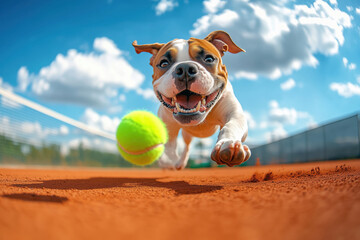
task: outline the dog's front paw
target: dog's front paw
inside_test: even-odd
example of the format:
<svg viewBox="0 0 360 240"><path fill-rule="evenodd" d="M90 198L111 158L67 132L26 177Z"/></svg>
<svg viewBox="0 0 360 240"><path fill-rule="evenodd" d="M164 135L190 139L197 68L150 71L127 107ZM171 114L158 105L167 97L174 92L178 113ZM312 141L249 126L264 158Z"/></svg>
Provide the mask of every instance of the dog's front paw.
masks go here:
<svg viewBox="0 0 360 240"><path fill-rule="evenodd" d="M180 170L184 168L179 164L178 164L170 159L175 159L179 158L176 156L172 156L174 157L170 158L165 154L163 154L158 161L158 164L160 168L170 170Z"/></svg>
<svg viewBox="0 0 360 240"><path fill-rule="evenodd" d="M175 169L178 170L182 170L186 167L186 163L182 162L179 162L175 165Z"/></svg>
<svg viewBox="0 0 360 240"><path fill-rule="evenodd" d="M181 170L185 168L186 166L186 164L180 163L175 164L171 162L169 162L159 161L158 163L160 168L170 170Z"/></svg>
<svg viewBox="0 0 360 240"><path fill-rule="evenodd" d="M160 168L168 170L176 170L176 168L174 164L169 162L159 161L158 160L158 164Z"/></svg>
<svg viewBox="0 0 360 240"><path fill-rule="evenodd" d="M247 145L243 145L240 140L233 140L227 139L225 140L221 140L217 143L216 144L211 154L211 156L212 160L216 162L217 164L221 165L225 164L231 167L237 165L238 165L248 160L251 154L249 147Z"/></svg>

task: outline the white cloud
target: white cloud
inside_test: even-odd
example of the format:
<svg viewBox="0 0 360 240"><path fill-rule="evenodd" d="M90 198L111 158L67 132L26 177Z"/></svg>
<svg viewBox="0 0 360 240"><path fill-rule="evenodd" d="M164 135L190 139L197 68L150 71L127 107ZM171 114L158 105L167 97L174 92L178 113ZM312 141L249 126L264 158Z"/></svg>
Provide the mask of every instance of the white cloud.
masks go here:
<svg viewBox="0 0 360 240"><path fill-rule="evenodd" d="M194 24L194 28L191 32L190 30L191 35L198 35L202 33L208 29L210 27L220 28L224 28L233 26L235 21L239 19L239 17L238 13L234 11L229 9L225 9L222 13L216 14L210 13L198 19Z"/></svg>
<svg viewBox="0 0 360 240"><path fill-rule="evenodd" d="M29 84L30 84L31 78L29 75L28 69L24 66L23 66L18 70L17 77L18 87L19 91L24 92L26 91Z"/></svg>
<svg viewBox="0 0 360 240"><path fill-rule="evenodd" d="M244 111L244 114L246 118L248 125L249 129L253 129L256 128L256 123L253 117L250 112L246 111Z"/></svg>
<svg viewBox="0 0 360 240"><path fill-rule="evenodd" d="M269 129L265 134L265 138L269 141L274 141L286 137L288 134L284 127L287 125L297 125L298 121L303 120L307 121L307 124L309 127L317 125L310 114L306 112L299 111L294 108L280 107L278 102L275 100L269 101L269 108L268 117L267 121L263 121L259 124L261 129Z"/></svg>
<svg viewBox="0 0 360 240"><path fill-rule="evenodd" d="M312 129L318 127L318 123L313 120L314 119L310 119L310 120L307 125L309 129Z"/></svg>
<svg viewBox="0 0 360 240"><path fill-rule="evenodd" d="M112 141L105 140L101 138L91 137L93 138L82 137L78 137L80 138L75 138L65 143L62 143L60 147L61 150L60 150L63 155L65 155L69 154L71 148L72 149L78 149L80 145L84 148L87 149L96 149L101 151L104 152L118 153L118 151L115 143Z"/></svg>
<svg viewBox="0 0 360 240"><path fill-rule="evenodd" d="M330 84L330 89L337 92L339 95L344 97L347 98L357 95L359 95L360 97L360 80L358 79L359 84L354 84L350 82L344 83L339 83L335 82Z"/></svg>
<svg viewBox="0 0 360 240"><path fill-rule="evenodd" d="M121 120L117 117L112 118L106 115L102 115L96 112L92 109L91 108L87 108L84 113L82 117L82 120L88 125L97 129L102 130L109 133L115 133L119 124Z"/></svg>
<svg viewBox="0 0 360 240"><path fill-rule="evenodd" d="M124 94L120 94L119 97L119 101L124 102L126 100L126 96Z"/></svg>
<svg viewBox="0 0 360 240"><path fill-rule="evenodd" d="M113 105L115 106L111 106L107 108L106 107L106 111L110 114L116 114L120 113L123 109L124 108L120 105Z"/></svg>
<svg viewBox="0 0 360 240"><path fill-rule="evenodd" d="M269 114L270 121L275 123L286 124L295 124L297 119L297 113L295 109L293 108L279 108L279 107L277 102L274 103L270 103L270 107L271 107Z"/></svg>
<svg viewBox="0 0 360 240"><path fill-rule="evenodd" d="M360 8L356 8L355 10L356 14L360 15Z"/></svg>
<svg viewBox="0 0 360 240"><path fill-rule="evenodd" d="M347 10L350 12L354 10L355 9L351 6L346 6Z"/></svg>
<svg viewBox="0 0 360 240"><path fill-rule="evenodd" d="M265 134L265 139L269 142L274 141L287 137L288 135L287 131L285 130L283 126L279 125L272 130L273 131L267 132Z"/></svg>
<svg viewBox="0 0 360 240"><path fill-rule="evenodd" d="M211 20L211 24L215 24L222 28L231 26L235 21L235 20L239 19L239 14L238 16L237 12L227 9L226 9L220 14L216 15L215 14Z"/></svg>
<svg viewBox="0 0 360 240"><path fill-rule="evenodd" d="M269 127L269 123L266 121L262 121L262 123L261 121L259 125L260 129L265 129Z"/></svg>
<svg viewBox="0 0 360 240"><path fill-rule="evenodd" d="M63 125L61 125L59 129L59 133L62 135L68 135L69 133L69 128L67 126Z"/></svg>
<svg viewBox="0 0 360 240"><path fill-rule="evenodd" d="M25 66L19 69L18 78L20 89L26 89L26 84L31 83L31 89L34 94L43 99L51 101L66 102L85 106L102 108L110 106L111 99L117 97L117 89L121 88L128 89L135 89L139 87L144 80L144 75L140 72L132 67L123 56L121 51L117 48L113 41L107 38L104 37L100 38L96 38L93 45L94 51L89 53L80 53L73 49L69 50L66 55L58 54L52 63L48 66L41 68L38 74L29 74Z"/></svg>
<svg viewBox="0 0 360 240"><path fill-rule="evenodd" d="M160 0L158 4L157 4L155 8L156 12L156 15L161 15L166 12L168 11L172 11L174 8L178 6L178 3L176 1L172 0Z"/></svg>
<svg viewBox="0 0 360 240"><path fill-rule="evenodd" d="M157 98L155 94L153 89L149 88L145 89L139 88L137 90L136 88L136 93L140 95L145 99L157 101Z"/></svg>
<svg viewBox="0 0 360 240"><path fill-rule="evenodd" d="M347 67L349 70L353 70L356 69L356 64L354 63L349 63L348 59L345 57L343 57L342 61L343 59L343 63L346 69Z"/></svg>
<svg viewBox="0 0 360 240"><path fill-rule="evenodd" d="M237 73L245 72L254 80L259 74L274 79L299 69L303 66L309 66L316 67L319 63L314 54L320 53L326 55L333 55L338 53L339 47L344 44L344 40L343 30L352 26L351 21L351 17L346 13L324 1L320 0L316 0L310 5L301 5L297 4L289 5L287 1L243 1L229 0L226 5L229 8L215 14L207 12L202 16L193 24L193 29L189 32L196 37L203 37L211 31L221 29L228 32L236 44L248 51L244 54L236 54L238 55L226 54L225 59L228 70ZM234 18L226 19L223 15L226 11L233 13Z"/></svg>
<svg viewBox="0 0 360 240"><path fill-rule="evenodd" d="M354 63L350 63L348 68L350 69L348 70L352 70L356 69L356 64Z"/></svg>
<svg viewBox="0 0 360 240"><path fill-rule="evenodd" d="M216 13L219 9L223 8L226 3L226 1L220 0L207 0L203 2L206 12L211 13Z"/></svg>
<svg viewBox="0 0 360 240"><path fill-rule="evenodd" d="M275 100L271 100L269 103L270 108L279 108L279 105L277 101Z"/></svg>
<svg viewBox="0 0 360 240"><path fill-rule="evenodd" d="M337 4L337 0L329 0L329 2L333 5L337 6L338 2Z"/></svg>
<svg viewBox="0 0 360 240"><path fill-rule="evenodd" d="M291 78L281 84L280 86L282 90L286 91L291 89L295 87L296 85L296 83L294 79Z"/></svg>
<svg viewBox="0 0 360 240"><path fill-rule="evenodd" d="M270 109L269 112L269 121L271 125L279 125L288 124L295 125L298 119L311 118L309 114L306 112L297 111L296 109L292 108L281 108L278 103L277 101L273 100L269 102Z"/></svg>
<svg viewBox="0 0 360 240"><path fill-rule="evenodd" d="M53 136L60 135L67 135L69 134L69 130L67 126L63 125L58 128L54 128L44 127L38 122L34 122L26 121L20 124L20 128L21 132L27 135L37 136L35 137L38 138L43 139L51 135L55 135Z"/></svg>
<svg viewBox="0 0 360 240"><path fill-rule="evenodd" d="M191 35L195 35L195 36L200 34L208 30L211 25L210 23L211 19L211 15L205 15L198 19L197 20L193 25L194 27L194 29L190 31Z"/></svg>
<svg viewBox="0 0 360 240"><path fill-rule="evenodd" d="M258 78L257 74L250 72L243 71L239 71L235 73L235 78L239 79L244 78L250 80L256 80Z"/></svg>
<svg viewBox="0 0 360 240"><path fill-rule="evenodd" d="M0 96L0 103L1 107L8 108L21 108L21 105L14 101L10 99L3 96ZM9 84L5 82L4 82L2 77L0 77L0 88L2 88L8 91L13 91L13 87Z"/></svg>
<svg viewBox="0 0 360 240"><path fill-rule="evenodd" d="M9 84L4 81L2 77L0 77L0 87L4 89L9 91L13 91L13 87Z"/></svg>
<svg viewBox="0 0 360 240"><path fill-rule="evenodd" d="M113 41L105 37L101 37L103 38L96 38L94 42L93 47L95 50L116 56L121 54L121 51L118 49Z"/></svg>

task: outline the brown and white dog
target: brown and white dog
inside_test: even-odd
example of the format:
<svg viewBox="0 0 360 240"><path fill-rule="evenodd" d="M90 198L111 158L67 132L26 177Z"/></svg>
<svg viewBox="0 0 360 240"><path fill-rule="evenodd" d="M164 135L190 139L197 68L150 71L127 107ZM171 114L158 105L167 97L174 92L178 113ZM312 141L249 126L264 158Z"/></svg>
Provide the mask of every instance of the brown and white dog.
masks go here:
<svg viewBox="0 0 360 240"><path fill-rule="evenodd" d="M137 53L146 52L153 54L150 60L150 64L153 68L153 87L156 95L162 104L159 108L158 115L166 124L169 135L169 140L165 147L164 153L159 160L159 165L164 168L175 169L182 169L186 166L189 156L190 144L193 137L205 138L211 136L220 128L217 142L211 154L211 158L217 163L232 166L240 164L250 157L249 147L243 144L247 136L247 123L241 106L235 96L231 85L228 79L228 74L225 66L222 62L223 52L238 53L244 51L235 44L227 33L222 31L214 31L204 39L189 38L189 40L177 39L165 44L156 43L152 44L139 45L134 40L133 45ZM177 152L177 137L181 128L185 144L185 148L180 157Z"/></svg>

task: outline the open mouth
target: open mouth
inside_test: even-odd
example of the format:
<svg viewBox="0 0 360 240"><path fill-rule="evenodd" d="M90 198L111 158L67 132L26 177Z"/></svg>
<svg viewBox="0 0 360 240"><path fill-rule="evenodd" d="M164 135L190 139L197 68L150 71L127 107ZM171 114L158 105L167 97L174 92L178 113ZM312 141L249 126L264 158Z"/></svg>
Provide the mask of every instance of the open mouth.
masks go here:
<svg viewBox="0 0 360 240"><path fill-rule="evenodd" d="M187 114L191 115L193 114L202 113L206 111L212 107L218 99L221 94L221 87L212 93L206 96L198 94L189 90L185 90L179 93L175 96L171 98L166 97L159 92L158 93L159 98L163 105L173 111L173 114Z"/></svg>

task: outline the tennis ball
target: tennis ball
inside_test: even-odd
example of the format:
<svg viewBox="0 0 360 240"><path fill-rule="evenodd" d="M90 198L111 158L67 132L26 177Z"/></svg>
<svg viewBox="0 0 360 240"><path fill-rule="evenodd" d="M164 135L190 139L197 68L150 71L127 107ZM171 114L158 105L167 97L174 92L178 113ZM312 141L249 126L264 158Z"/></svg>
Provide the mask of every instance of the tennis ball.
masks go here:
<svg viewBox="0 0 360 240"><path fill-rule="evenodd" d="M129 162L141 166L150 164L157 160L162 154L164 150L164 145L168 139L168 134L165 125L162 120L150 112L140 110L131 112L123 117L117 129L116 134L117 143L118 149L123 158Z"/></svg>

